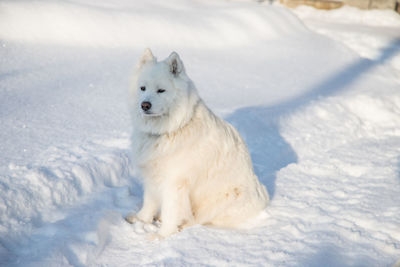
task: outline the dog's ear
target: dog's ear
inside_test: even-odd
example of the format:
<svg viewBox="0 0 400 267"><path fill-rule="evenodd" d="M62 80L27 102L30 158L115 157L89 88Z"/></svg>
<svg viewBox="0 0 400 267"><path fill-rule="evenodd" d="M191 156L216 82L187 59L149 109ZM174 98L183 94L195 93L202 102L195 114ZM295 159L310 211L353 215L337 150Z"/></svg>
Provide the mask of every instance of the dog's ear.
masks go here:
<svg viewBox="0 0 400 267"><path fill-rule="evenodd" d="M168 58L166 60L167 64L168 63L170 70L170 71L174 76L178 76L180 73L184 72L184 67L182 62L179 56L176 52L172 52Z"/></svg>
<svg viewBox="0 0 400 267"><path fill-rule="evenodd" d="M144 65L150 62L154 63L155 61L156 63L156 58L154 57L150 48L146 48L138 64L138 68L140 68Z"/></svg>

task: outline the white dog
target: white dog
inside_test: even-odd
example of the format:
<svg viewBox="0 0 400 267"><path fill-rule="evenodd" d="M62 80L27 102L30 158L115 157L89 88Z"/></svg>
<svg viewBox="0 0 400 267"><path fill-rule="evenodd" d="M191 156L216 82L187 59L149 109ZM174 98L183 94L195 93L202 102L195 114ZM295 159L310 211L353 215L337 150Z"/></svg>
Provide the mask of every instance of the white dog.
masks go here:
<svg viewBox="0 0 400 267"><path fill-rule="evenodd" d="M166 60L159 62L147 48L138 65L134 80L131 111L134 125L132 138L133 158L136 167L139 171L144 183L144 197L143 206L137 215L130 215L125 218L131 224L137 220L150 224L156 218L160 218L161 226L158 234L165 237L177 232L181 228L195 224L202 224L226 227L237 227L256 215L265 208L269 200L267 192L254 173L250 157L246 145L235 128L211 112L200 98L192 82L186 74L184 66L177 53L173 52Z"/></svg>

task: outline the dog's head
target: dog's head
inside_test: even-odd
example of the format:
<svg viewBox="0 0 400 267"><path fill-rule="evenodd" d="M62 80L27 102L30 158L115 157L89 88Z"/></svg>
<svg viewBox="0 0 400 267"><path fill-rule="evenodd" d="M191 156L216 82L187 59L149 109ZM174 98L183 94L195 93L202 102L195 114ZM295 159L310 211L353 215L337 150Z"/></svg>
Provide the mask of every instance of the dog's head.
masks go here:
<svg viewBox="0 0 400 267"><path fill-rule="evenodd" d="M162 134L168 132L172 132L185 125L190 119L192 115L194 106L198 100L198 96L193 84L186 74L184 66L179 56L176 52L172 52L169 57L160 62L154 57L150 49L146 49L139 62L137 68L134 81L132 94L133 98L132 105L132 111L135 122L135 127L139 127L140 131L156 134Z"/></svg>

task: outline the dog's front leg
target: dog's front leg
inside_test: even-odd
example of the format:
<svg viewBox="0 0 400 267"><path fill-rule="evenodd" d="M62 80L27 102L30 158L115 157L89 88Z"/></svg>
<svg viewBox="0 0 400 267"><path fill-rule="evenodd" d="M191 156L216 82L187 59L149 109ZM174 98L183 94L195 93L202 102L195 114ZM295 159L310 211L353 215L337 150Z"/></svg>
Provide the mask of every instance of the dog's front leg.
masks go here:
<svg viewBox="0 0 400 267"><path fill-rule="evenodd" d="M189 191L186 185L167 185L163 192L162 196L161 213L161 218L162 222L161 227L159 231L159 236L166 237L178 231L178 227L185 221L192 221L193 219L189 195Z"/></svg>
<svg viewBox="0 0 400 267"><path fill-rule="evenodd" d="M144 192L143 205L141 209L137 214L138 215L129 215L125 218L129 223L133 223L138 220L142 221L146 223L151 223L158 212L160 207L160 203L158 195L158 192L156 191L156 187L150 183L148 183L144 185Z"/></svg>

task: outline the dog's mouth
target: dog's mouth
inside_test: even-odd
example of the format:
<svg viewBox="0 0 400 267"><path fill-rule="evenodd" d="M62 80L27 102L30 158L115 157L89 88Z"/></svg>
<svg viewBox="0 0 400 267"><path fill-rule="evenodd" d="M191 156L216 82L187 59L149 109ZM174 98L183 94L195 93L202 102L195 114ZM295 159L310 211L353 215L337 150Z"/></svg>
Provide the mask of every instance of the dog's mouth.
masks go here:
<svg viewBox="0 0 400 267"><path fill-rule="evenodd" d="M142 114L143 115L146 117L159 117L163 115L162 113L155 113L147 111L143 111Z"/></svg>

